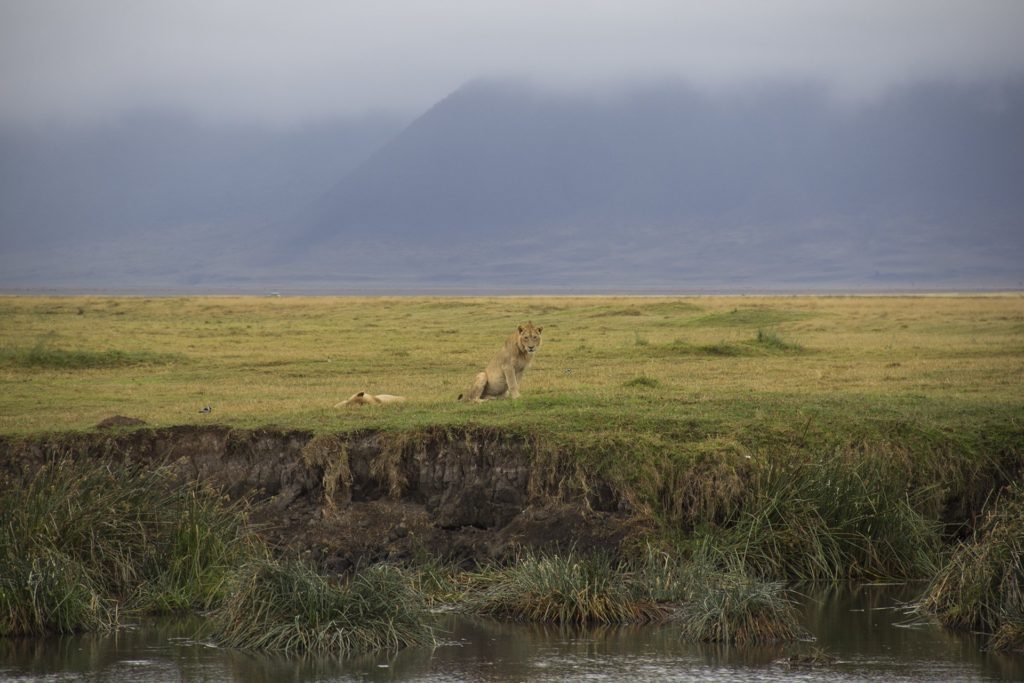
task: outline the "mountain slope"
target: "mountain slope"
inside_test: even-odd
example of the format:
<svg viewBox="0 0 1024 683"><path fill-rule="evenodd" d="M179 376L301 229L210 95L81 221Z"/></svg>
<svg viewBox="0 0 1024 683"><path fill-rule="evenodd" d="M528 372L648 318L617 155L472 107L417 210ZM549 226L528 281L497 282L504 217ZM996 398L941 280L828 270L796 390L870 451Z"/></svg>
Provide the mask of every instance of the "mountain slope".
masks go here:
<svg viewBox="0 0 1024 683"><path fill-rule="evenodd" d="M441 101L296 219L290 238L293 258L301 262L304 248L361 269L371 262L395 268L416 264L424 278L452 283L497 282L518 272L532 274L539 282L612 281L669 285L680 282L792 284L802 282L862 282L880 277L896 283L1017 285L1024 247L1024 85L1017 83L995 87L920 86L862 107L842 107L814 88L773 86L742 94L708 96L674 84L590 97L555 96L515 85L475 82ZM488 275L471 268L487 256L506 265ZM454 259L470 267L456 274L448 266ZM487 244L506 245L500 257Z"/></svg>
<svg viewBox="0 0 1024 683"><path fill-rule="evenodd" d="M100 124L75 127L40 126L0 129L0 285L30 286L75 284L129 287L157 282L170 285L186 281L202 281L225 272L224 256L248 248L267 226L307 205L371 154L400 129L400 122L389 117L334 121L292 129L267 129L204 125L188 118L147 112ZM240 262L232 267L235 276L246 276L248 267Z"/></svg>

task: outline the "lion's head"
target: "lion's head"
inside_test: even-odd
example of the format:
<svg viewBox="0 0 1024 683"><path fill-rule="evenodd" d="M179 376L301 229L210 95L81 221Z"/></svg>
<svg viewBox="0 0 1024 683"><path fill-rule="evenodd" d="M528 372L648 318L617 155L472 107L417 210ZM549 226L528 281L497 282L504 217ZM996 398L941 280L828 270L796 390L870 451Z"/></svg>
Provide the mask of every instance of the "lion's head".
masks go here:
<svg viewBox="0 0 1024 683"><path fill-rule="evenodd" d="M541 346L541 334L544 327L536 327L530 322L518 326L518 339L517 346L523 352L532 355Z"/></svg>

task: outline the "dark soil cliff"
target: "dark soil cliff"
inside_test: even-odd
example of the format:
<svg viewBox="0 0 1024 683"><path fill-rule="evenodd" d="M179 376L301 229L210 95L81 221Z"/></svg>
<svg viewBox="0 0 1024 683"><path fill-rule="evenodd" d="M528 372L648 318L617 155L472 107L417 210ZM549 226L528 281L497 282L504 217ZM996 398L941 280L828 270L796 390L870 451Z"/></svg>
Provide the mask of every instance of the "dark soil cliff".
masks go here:
<svg viewBox="0 0 1024 683"><path fill-rule="evenodd" d="M580 486L529 439L490 430L430 430L407 435L376 432L338 435L315 435L309 432L268 429L252 430L193 426L158 429L144 428L116 433L77 433L27 439L0 438L0 468L34 469L56 454L147 466L166 465L184 481L198 481L251 506L251 519L267 539L289 552L308 555L332 570L341 571L358 562L403 558L423 551L464 561L506 557L520 547L551 549L558 547L614 548L649 529L649 522L603 486Z"/></svg>

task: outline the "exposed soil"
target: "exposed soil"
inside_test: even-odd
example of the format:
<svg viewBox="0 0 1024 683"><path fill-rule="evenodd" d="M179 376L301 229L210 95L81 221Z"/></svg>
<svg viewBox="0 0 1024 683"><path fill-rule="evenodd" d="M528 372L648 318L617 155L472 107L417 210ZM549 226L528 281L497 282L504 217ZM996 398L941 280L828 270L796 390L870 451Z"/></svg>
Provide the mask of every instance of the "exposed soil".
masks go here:
<svg viewBox="0 0 1024 683"><path fill-rule="evenodd" d="M429 431L399 435L375 432L339 435L314 435L308 432L267 429L238 430L218 426L117 429L25 439L0 438L0 468L34 470L55 454L152 466L166 464L184 481L196 481L212 487L233 500L246 500L251 506L251 520L268 540L288 552L310 555L331 570L342 571L354 563L408 557L423 552L462 561L504 558L524 547L549 550L571 546L616 550L622 543L650 530L650 523L601 485L579 486L549 466L541 470L536 445L527 439L490 430Z"/></svg>

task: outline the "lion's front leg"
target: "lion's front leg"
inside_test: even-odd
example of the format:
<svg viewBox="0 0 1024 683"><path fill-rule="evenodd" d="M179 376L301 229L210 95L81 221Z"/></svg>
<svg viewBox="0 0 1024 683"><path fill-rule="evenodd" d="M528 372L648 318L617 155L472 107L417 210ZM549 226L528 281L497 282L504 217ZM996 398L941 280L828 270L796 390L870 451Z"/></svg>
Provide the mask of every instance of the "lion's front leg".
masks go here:
<svg viewBox="0 0 1024 683"><path fill-rule="evenodd" d="M514 367L510 366L506 366L502 368L507 387L507 396L512 399L516 399L520 397L520 394L518 382Z"/></svg>

